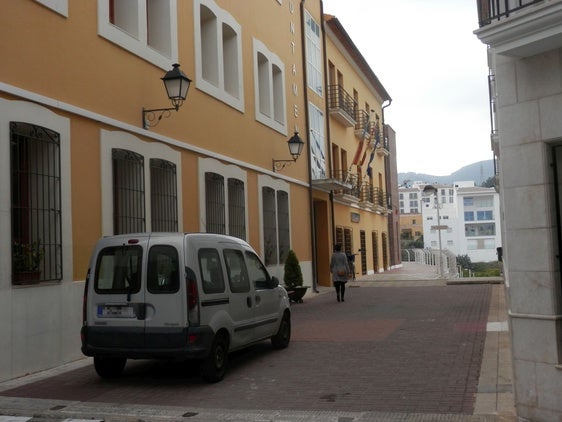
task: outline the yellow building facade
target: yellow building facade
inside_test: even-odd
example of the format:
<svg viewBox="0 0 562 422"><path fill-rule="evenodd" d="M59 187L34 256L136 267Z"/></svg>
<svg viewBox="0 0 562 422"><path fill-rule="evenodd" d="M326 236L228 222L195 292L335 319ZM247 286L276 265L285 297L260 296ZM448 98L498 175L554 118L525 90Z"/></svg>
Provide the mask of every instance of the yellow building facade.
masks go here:
<svg viewBox="0 0 562 422"><path fill-rule="evenodd" d="M0 225L6 235L0 239L0 363L0 381L81 358L79 332L82 319L82 296L91 250L100 236L147 231L221 232L246 239L258 252L271 272L282 280L284 259L289 248L297 253L307 286L330 285L328 265L333 243L341 241L359 255L356 272L365 274L388 269L384 159L383 106L390 98L358 52L343 42L344 28L328 28L323 20L322 1L274 0L249 0L239 3L225 0L161 1L115 0L38 0L9 2L0 18L2 64L0 71ZM338 122L329 105L332 76L332 65L336 75L343 74L343 87L357 93L353 127ZM161 78L176 65L191 81L187 97L176 110L168 100ZM21 267L32 253L37 280L24 279ZM289 139L301 139L305 147L295 161L288 150ZM361 141L367 157L361 171L351 163ZM367 127L366 137L358 137L358 124ZM358 111L372 109L366 121ZM373 174L366 177L367 161Z"/></svg>
<svg viewBox="0 0 562 422"><path fill-rule="evenodd" d="M388 233L388 216L390 209L387 187L387 168L385 160L389 153L387 136L384 132L384 108L391 104L391 98L336 17L325 14L325 47L327 134L327 164L324 175L313 174L312 183L314 190L313 207L316 225L316 243L318 247L318 281L320 285L330 285L329 263L328 258L334 244L341 243L345 252L355 257L356 276L377 273L391 268ZM311 156L314 163L314 149Z"/></svg>

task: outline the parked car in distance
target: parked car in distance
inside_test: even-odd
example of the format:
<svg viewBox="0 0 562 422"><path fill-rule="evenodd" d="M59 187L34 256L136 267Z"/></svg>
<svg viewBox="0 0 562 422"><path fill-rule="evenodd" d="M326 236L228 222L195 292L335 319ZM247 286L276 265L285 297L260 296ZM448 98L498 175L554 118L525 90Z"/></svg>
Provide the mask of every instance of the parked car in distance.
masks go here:
<svg viewBox="0 0 562 422"><path fill-rule="evenodd" d="M226 371L229 353L269 338L274 348L283 349L289 345L291 333L291 315L288 294L276 278L270 275L258 256L246 241L229 236L201 233L137 233L106 237L99 240L92 253L85 285L83 307L83 324L81 330L82 352L88 356L93 356L95 369L102 378L118 377L124 369L127 359L154 359L199 360L202 377L211 382L221 381Z"/></svg>

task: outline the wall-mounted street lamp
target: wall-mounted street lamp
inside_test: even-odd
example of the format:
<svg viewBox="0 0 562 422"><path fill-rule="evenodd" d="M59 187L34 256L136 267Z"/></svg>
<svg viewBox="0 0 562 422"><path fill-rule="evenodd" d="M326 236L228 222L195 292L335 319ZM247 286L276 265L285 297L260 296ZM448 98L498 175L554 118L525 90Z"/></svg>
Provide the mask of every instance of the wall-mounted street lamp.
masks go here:
<svg viewBox="0 0 562 422"><path fill-rule="evenodd" d="M287 141L290 153L292 157L292 160L277 160L273 159L272 161L273 171L275 172L280 170L284 168L288 164L295 162L299 157L301 155L304 144L303 140L298 136L298 132L294 132L294 135Z"/></svg>
<svg viewBox="0 0 562 422"><path fill-rule="evenodd" d="M165 74L165 76L161 78L164 83L168 97L172 103L173 107L168 108L150 109L142 108L142 120L143 128L146 129L156 126L163 117L169 117L172 110L178 111L185 99L186 99L191 81L179 68L180 64L173 64L173 68Z"/></svg>

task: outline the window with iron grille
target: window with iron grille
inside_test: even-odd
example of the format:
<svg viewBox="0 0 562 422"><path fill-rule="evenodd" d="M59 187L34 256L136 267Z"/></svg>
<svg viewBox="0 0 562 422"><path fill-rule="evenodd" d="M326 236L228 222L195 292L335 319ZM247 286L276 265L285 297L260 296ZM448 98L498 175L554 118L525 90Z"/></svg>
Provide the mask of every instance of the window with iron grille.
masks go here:
<svg viewBox="0 0 562 422"><path fill-rule="evenodd" d="M11 209L12 263L13 281L16 285L32 279L36 281L59 281L63 278L62 269L61 191L60 135L49 129L22 122L10 122L11 200Z"/></svg>
<svg viewBox="0 0 562 422"><path fill-rule="evenodd" d="M342 251L347 254L351 254L353 249L352 229L347 227L337 226L336 229L336 235L335 244L342 244Z"/></svg>
<svg viewBox="0 0 562 422"><path fill-rule="evenodd" d="M376 274L378 272L379 268L379 259L378 257L379 251L378 232L374 231L371 234L372 253L373 263L373 268Z"/></svg>
<svg viewBox="0 0 562 422"><path fill-rule="evenodd" d="M291 246L290 241L289 197L288 192L280 189L276 190L270 187L262 187L262 203L263 239L265 260L265 265L280 265L284 264L288 252Z"/></svg>
<svg viewBox="0 0 562 422"><path fill-rule="evenodd" d="M277 191L277 217L278 225L277 223L279 244L279 263L282 264L285 262L290 246L290 236L289 213L288 193L284 191Z"/></svg>
<svg viewBox="0 0 562 422"><path fill-rule="evenodd" d="M150 159L151 202L151 221L152 231L169 231L174 232L178 231L177 181L175 164L166 160L158 159Z"/></svg>
<svg viewBox="0 0 562 422"><path fill-rule="evenodd" d="M361 273L362 275L366 275L367 271L367 265L366 244L366 232L362 230L360 231L360 235L361 255L360 253L361 261L361 267L362 265Z"/></svg>
<svg viewBox="0 0 562 422"><path fill-rule="evenodd" d="M209 233L226 234L225 200L224 177L217 173L207 172L205 175L205 183L206 231Z"/></svg>
<svg viewBox="0 0 562 422"><path fill-rule="evenodd" d="M144 159L142 155L128 150L120 149L112 149L113 178L113 201L114 223L114 233L119 234L141 232L146 231L145 204L145 192Z"/></svg>
<svg viewBox="0 0 562 422"><path fill-rule="evenodd" d="M263 211L263 231L264 239L265 265L273 265L277 264L278 249L277 238L276 215L275 194L275 190L269 187L263 187L262 191Z"/></svg>
<svg viewBox="0 0 562 422"><path fill-rule="evenodd" d="M344 228L344 240L342 249L345 253L350 254L352 253L353 248L352 229L350 228Z"/></svg>
<svg viewBox="0 0 562 422"><path fill-rule="evenodd" d="M343 240L344 234L343 227L336 227L335 240L334 245L337 244L341 244L343 247Z"/></svg>
<svg viewBox="0 0 562 422"><path fill-rule="evenodd" d="M244 182L234 178L228 178L228 195L229 227L229 235L246 240L246 230L245 201Z"/></svg>

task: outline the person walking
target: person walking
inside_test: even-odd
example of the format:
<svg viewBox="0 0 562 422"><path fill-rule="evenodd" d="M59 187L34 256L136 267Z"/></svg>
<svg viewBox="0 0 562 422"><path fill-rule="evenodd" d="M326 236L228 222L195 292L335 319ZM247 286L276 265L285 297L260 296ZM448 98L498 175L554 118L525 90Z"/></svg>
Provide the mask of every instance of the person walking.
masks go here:
<svg viewBox="0 0 562 422"><path fill-rule="evenodd" d="M345 291L345 285L348 279L350 271L348 260L346 254L342 250L342 245L338 243L335 246L334 251L331 257L330 264L330 268L332 275L332 279L337 295L337 302L344 301Z"/></svg>

